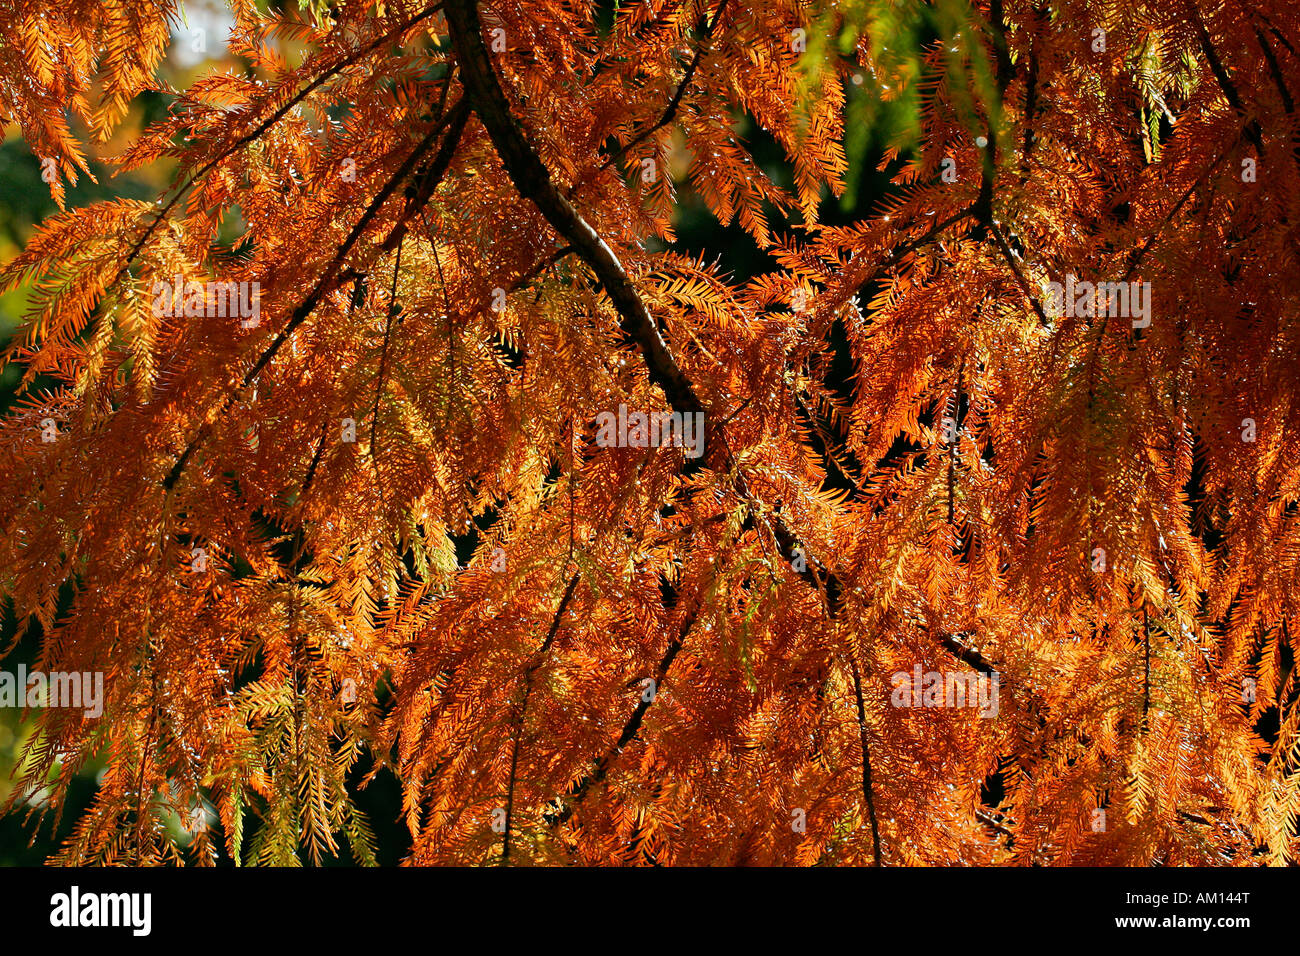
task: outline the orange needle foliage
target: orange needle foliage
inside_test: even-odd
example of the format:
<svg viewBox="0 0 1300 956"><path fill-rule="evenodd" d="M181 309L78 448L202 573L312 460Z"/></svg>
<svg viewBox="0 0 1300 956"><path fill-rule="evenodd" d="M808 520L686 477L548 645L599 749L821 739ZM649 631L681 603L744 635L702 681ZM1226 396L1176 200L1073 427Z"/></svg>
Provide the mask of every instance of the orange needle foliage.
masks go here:
<svg viewBox="0 0 1300 956"><path fill-rule="evenodd" d="M1300 550L1296 272L1300 193L1300 33L1293 3L1147 2L656 0L609 9L558 0L387 1L269 14L238 1L230 47L250 69L198 79L117 158L122 168L173 162L178 184L164 202L109 201L52 216L0 275L0 288L32 287L32 308L7 357L25 368L24 394L0 427L0 585L20 620L40 629L40 669L105 674L104 715L43 708L15 800L47 788L54 809L85 760L106 754L103 783L57 863L314 862L342 853L372 860L375 840L353 801L359 760L400 779L414 863L838 864L1244 864L1295 860L1300 803L1300 712L1294 663ZM7 0L0 5L0 107L65 175L81 163L64 108L105 138L157 65L171 3ZM885 154L894 187L873 216L842 225L819 218L845 186L848 99L864 82L886 100L919 104L915 147ZM737 222L776 265L745 281L670 248L678 187L685 182L722 224ZM600 415L620 410L705 415L704 449L597 441ZM994 687L997 707L899 706L897 689L919 669ZM256 289L259 313L159 308L158 286L175 281ZM786 154L791 180L774 180L736 130L744 115ZM213 820L182 839L166 821L202 805ZM1080 283L1124 283L1088 307ZM236 244L217 241L223 221L239 223ZM923 23L930 40L896 40Z"/></svg>

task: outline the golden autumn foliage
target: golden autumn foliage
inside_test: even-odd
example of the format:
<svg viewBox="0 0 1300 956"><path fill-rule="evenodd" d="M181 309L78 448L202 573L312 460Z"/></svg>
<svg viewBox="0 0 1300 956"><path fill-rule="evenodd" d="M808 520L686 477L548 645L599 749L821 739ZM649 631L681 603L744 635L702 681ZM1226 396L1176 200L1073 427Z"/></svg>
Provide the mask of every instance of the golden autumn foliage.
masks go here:
<svg viewBox="0 0 1300 956"><path fill-rule="evenodd" d="M1294 666L1300 554L1298 227L1300 223L1300 21L1291 2L748 0L343 2L276 11L242 0L228 43L247 70L210 73L186 88L115 160L122 170L171 163L177 183L157 204L122 199L59 212L0 273L0 290L29 288L31 308L6 357L24 369L23 392L0 426L0 586L19 622L38 630L42 672L103 672L103 715L43 707L10 809L45 788L51 814L86 761L104 756L104 780L54 863L287 863L374 859L372 826L355 805L356 788L380 772L400 780L412 864L1276 864L1295 860L1300 799L1300 710ZM0 0L0 111L65 179L87 169L68 116L102 142L152 79L177 9L153 0ZM866 217L834 217L862 104L916 107L914 138L884 152L891 188ZM679 189L752 238L772 267L746 278L674 244ZM618 410L705 416L703 455L667 442L600 440ZM992 708L900 694L918 672L995 695ZM784 154L788 178L755 157L760 138ZM180 837L168 819L199 821Z"/></svg>

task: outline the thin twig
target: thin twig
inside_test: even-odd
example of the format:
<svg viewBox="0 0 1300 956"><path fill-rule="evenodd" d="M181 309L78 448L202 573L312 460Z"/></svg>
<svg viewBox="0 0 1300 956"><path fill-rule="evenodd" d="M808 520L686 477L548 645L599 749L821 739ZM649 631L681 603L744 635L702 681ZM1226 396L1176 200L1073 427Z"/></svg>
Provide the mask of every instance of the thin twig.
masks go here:
<svg viewBox="0 0 1300 956"><path fill-rule="evenodd" d="M393 270L388 307L385 322L384 334L370 430L370 451L377 483L382 481L380 470L377 440L377 431L381 398L386 376L389 350L393 324L399 310L397 304L397 285L404 242L399 239Z"/></svg>
<svg viewBox="0 0 1300 956"><path fill-rule="evenodd" d="M653 681L655 692L648 698L643 694L625 723L616 742L607 749L605 753L595 760L590 771L569 787L566 793L557 799L560 807L547 812L545 819L552 828L568 820L578 805L584 800L590 789L604 780L611 766L627 745L638 735L646 714L650 708L697 619L698 603L687 613L657 667Z"/></svg>
<svg viewBox="0 0 1300 956"><path fill-rule="evenodd" d="M882 867L881 844L872 783L869 742L861 680L856 658L850 655L849 661L854 684L860 737L863 800L867 809L873 845L873 867Z"/></svg>
<svg viewBox="0 0 1300 956"><path fill-rule="evenodd" d="M694 55L681 81L660 118L653 124L632 138L629 142L615 150L601 165L596 172L597 176L625 156L631 150L656 132L670 123L676 116L688 88L694 76L711 37L729 0L722 0L705 29L704 37L698 44Z"/></svg>
<svg viewBox="0 0 1300 956"><path fill-rule="evenodd" d="M253 142L328 79L380 47L394 36L403 32L442 9L444 3L440 2L405 20L395 28L328 69L310 83L250 132L239 139L201 167L187 180L159 212L129 253L123 265L113 280L113 285L122 278L160 223L164 221L176 204L197 181L243 146Z"/></svg>
<svg viewBox="0 0 1300 956"><path fill-rule="evenodd" d="M295 309L286 325L281 329L243 377L240 385L226 395L221 408L228 407L240 390L246 388L279 351L292 333L308 318L325 295L345 282L355 278L357 273L349 271L340 272L341 264L379 210L432 146L439 133L450 126L454 132L463 127L466 111L463 100L441 119L409 155L371 202L330 261L321 277L303 302ZM196 436L186 447L163 482L163 489L171 492L191 457L212 426L210 416Z"/></svg>
<svg viewBox="0 0 1300 956"><path fill-rule="evenodd" d="M544 662L557 633L564 613L574 594L580 575L575 572L570 578L558 605L546 637L523 674L523 684L522 697L512 729L513 743L506 802L501 865L507 864L509 860L517 772L520 750L527 710L535 673Z"/></svg>

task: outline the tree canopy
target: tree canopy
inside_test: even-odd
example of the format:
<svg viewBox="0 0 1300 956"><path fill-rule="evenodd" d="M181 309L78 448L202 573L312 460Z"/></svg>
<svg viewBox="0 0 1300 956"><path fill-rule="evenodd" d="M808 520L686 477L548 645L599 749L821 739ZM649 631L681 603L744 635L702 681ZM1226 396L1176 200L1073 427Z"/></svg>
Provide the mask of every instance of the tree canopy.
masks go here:
<svg viewBox="0 0 1300 956"><path fill-rule="evenodd" d="M1300 220L1300 31L1294 4L1064 0L664 0L589 4L558 0L314 1L295 6L233 0L228 50L243 69L213 69L179 89L156 73L181 13L172 0L0 0L0 114L32 149L55 199L90 170L87 151L117 139L117 170L164 169L174 182L160 197L106 199L48 216L0 273L0 291L24 290L29 306L4 358L23 380L0 424L0 587L44 674L102 674L102 709L40 705L10 805L57 815L79 768L103 758L103 781L53 862L277 864L375 858L375 836L356 793L380 773L399 781L412 864L1276 864L1295 860L1300 796L1300 699L1294 667L1300 552L1297 225ZM682 203L697 203L759 262L750 274L677 236ZM877 154L882 191L859 203L868 133L895 118ZM164 97L163 114L123 138L121 122L142 96Z"/></svg>

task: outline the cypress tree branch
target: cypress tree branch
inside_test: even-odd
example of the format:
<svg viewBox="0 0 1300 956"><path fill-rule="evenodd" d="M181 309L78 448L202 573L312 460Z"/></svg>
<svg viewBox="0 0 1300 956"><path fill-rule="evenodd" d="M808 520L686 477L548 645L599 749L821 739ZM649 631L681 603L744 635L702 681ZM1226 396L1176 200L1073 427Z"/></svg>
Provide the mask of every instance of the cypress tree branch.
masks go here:
<svg viewBox="0 0 1300 956"><path fill-rule="evenodd" d="M398 26L377 38L366 46L341 60L323 72L251 131L240 138L196 171L158 213L140 238L133 246L114 281L121 279L159 225L163 222L177 203L197 181L242 147L255 141L328 79L376 50L385 43L441 10L443 3L439 2L404 20Z"/></svg>
<svg viewBox="0 0 1300 956"><path fill-rule="evenodd" d="M643 695L626 721L616 742L600 757L596 759L590 772L570 786L566 794L558 798L559 808L547 812L545 818L549 826L555 827L569 819L577 805L583 801L590 789L604 780L612 763L638 734L644 719L684 642L697 619L698 609L697 604L686 616L659 663L654 680L655 692L648 701Z"/></svg>
<svg viewBox="0 0 1300 956"><path fill-rule="evenodd" d="M617 256L567 199L560 194L544 164L519 130L497 78L482 37L482 29L475 0L447 0L446 13L468 100L489 134L509 176L522 196L532 201L585 262L592 268L622 319L622 329L643 351L651 380L663 390L674 410L686 413L705 411L692 385L673 358L666 343Z"/></svg>
<svg viewBox="0 0 1300 956"><path fill-rule="evenodd" d="M1245 122L1244 133L1255 147L1258 156L1263 157L1264 149L1262 130L1257 118L1248 115L1243 102L1237 89L1220 58L1209 36L1203 20L1194 5L1190 5L1193 15L1192 19L1196 30L1199 43L1213 74L1230 106Z"/></svg>
<svg viewBox="0 0 1300 956"><path fill-rule="evenodd" d="M722 0L705 29L705 37L698 44L694 55L682 79L665 110L658 121L638 134L625 145L619 148L606 159L597 170L597 174L607 169L635 147L659 130L669 124L675 118L685 94L692 80L707 46L707 41L712 35L726 7L728 0Z"/></svg>
<svg viewBox="0 0 1300 956"><path fill-rule="evenodd" d="M343 262L380 209L412 171L445 128L449 134L430 169L440 179L449 163L468 115L468 105L463 97L426 135L376 195L336 252L308 296L293 312L288 321L245 374L238 388L228 393L221 407L227 408L239 390L247 387L274 357L292 334L314 311L321 300L331 291L356 278L358 274L351 270L340 271ZM210 430L210 424L205 422L199 432L183 451L162 483L163 489L170 492L179 479L190 459ZM404 231L402 220L385 241L397 242ZM408 205L407 219L416 211Z"/></svg>
<svg viewBox="0 0 1300 956"><path fill-rule="evenodd" d="M544 661L557 634L564 613L574 594L579 578L578 573L574 573L570 578L556 610L546 637L524 673L522 698L512 730L513 743L506 801L501 863L505 865L509 862L514 803L520 747L526 718L527 708L535 674Z"/></svg>
<svg viewBox="0 0 1300 956"><path fill-rule="evenodd" d="M510 178L521 195L532 201L556 230L593 271L620 316L622 331L640 347L651 381L661 388L673 410L685 414L707 411L692 382L680 368L616 253L560 192L537 153L528 142L512 114L485 45L476 0L446 0L446 13L453 47L461 72L467 99L485 127ZM812 554L804 554L804 570L795 572L824 596L828 615L836 617L843 607L843 587L837 576ZM771 517L771 530L784 559L793 565L801 540L780 516ZM727 449L722 456L723 470L734 473L733 484L753 515L761 511L747 486L744 476L731 468L731 454ZM890 257L897 259L923 244L943 229L972 213L969 209L933 225L925 234ZM706 419L706 443L711 430Z"/></svg>
<svg viewBox="0 0 1300 956"><path fill-rule="evenodd" d="M865 713L865 706L859 669L855 657L850 657L850 666L854 684L860 737L861 757L862 787L863 798L868 814L873 845L873 866L882 867L881 843L873 791L870 758L870 752Z"/></svg>
<svg viewBox="0 0 1300 956"><path fill-rule="evenodd" d="M489 134L511 180L524 198L530 199L596 275L621 318L621 330L640 347L651 380L663 390L672 409L683 414L707 412L690 379L682 371L616 254L557 188L545 166L529 144L512 115L484 43L475 0L447 0L446 11L453 45L461 68L466 95ZM841 588L837 579L811 557L801 576L828 595L833 610L838 607ZM773 518L773 532L786 560L791 562L800 540L780 517ZM758 509L741 474L734 477L736 490L754 512ZM732 471L729 450L722 455L723 471ZM711 430L706 414L706 444Z"/></svg>

